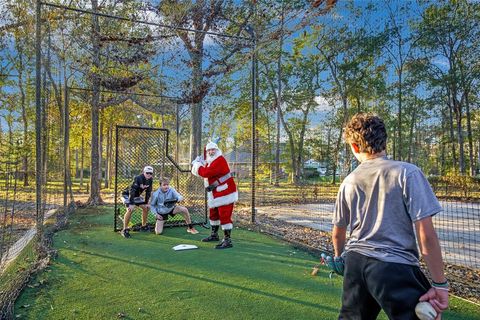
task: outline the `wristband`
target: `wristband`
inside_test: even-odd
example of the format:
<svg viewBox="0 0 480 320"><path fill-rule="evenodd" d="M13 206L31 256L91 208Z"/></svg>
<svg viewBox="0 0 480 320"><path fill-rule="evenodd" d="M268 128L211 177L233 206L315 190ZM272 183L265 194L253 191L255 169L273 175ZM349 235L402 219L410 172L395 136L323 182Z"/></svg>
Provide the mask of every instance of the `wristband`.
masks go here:
<svg viewBox="0 0 480 320"><path fill-rule="evenodd" d="M449 284L447 280L446 281L438 283L439 282L436 282L432 281L432 286L436 288L447 288L448 290Z"/></svg>

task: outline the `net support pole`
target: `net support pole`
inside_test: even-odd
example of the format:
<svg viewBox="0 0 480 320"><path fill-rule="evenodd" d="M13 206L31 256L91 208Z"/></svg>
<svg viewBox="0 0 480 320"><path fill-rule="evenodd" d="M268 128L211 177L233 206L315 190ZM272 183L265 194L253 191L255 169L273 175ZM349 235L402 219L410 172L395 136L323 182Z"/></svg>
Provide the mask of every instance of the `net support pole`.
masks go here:
<svg viewBox="0 0 480 320"><path fill-rule="evenodd" d="M39 234L43 227L42 193L42 174L43 170L42 161L42 148L41 144L42 140L42 103L41 98L42 94L41 89L41 15L41 0L36 0L35 39L35 52L36 58L35 81L35 94L36 116L35 124L36 134L36 212L36 227Z"/></svg>

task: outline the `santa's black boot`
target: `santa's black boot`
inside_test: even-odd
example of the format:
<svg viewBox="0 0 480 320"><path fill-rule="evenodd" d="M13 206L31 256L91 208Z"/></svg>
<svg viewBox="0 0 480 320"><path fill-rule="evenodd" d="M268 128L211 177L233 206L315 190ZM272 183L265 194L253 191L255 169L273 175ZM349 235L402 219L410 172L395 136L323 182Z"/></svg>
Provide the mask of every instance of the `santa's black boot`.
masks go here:
<svg viewBox="0 0 480 320"><path fill-rule="evenodd" d="M222 241L222 242L215 246L215 249L221 249L232 248L233 246L231 239L231 230L224 230L224 238Z"/></svg>
<svg viewBox="0 0 480 320"><path fill-rule="evenodd" d="M202 242L208 242L219 241L218 230L219 230L219 226L218 225L214 225L210 227L212 228L211 235L207 237L202 239Z"/></svg>

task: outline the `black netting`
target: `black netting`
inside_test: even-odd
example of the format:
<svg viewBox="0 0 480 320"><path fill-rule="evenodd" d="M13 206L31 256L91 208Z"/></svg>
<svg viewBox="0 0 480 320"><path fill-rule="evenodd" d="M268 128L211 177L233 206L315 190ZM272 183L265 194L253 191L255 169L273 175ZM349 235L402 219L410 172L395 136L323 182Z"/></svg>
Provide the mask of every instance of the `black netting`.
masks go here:
<svg viewBox="0 0 480 320"><path fill-rule="evenodd" d="M154 172L152 193L160 187L160 177L166 177L170 179L170 184L185 198L180 204L186 207L189 211L193 224L206 224L206 205L203 181L192 175L189 170L190 164L186 163L179 164L170 155L171 145L169 141L169 131L165 129L117 126L116 156L115 205L115 231L121 230L123 223L123 217L127 209L121 199L123 191L131 186L134 177L142 173L143 168L148 165L153 167ZM177 215L168 219L164 226L178 226L185 225L182 215ZM134 226L141 223L141 209L136 207L132 215L130 224ZM149 212L148 223L153 225L156 217Z"/></svg>

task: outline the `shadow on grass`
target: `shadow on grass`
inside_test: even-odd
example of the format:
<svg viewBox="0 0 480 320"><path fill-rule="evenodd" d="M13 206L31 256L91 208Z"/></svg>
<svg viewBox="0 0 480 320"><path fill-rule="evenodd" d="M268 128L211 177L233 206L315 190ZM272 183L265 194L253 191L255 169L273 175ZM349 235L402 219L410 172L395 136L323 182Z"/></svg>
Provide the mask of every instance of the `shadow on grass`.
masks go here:
<svg viewBox="0 0 480 320"><path fill-rule="evenodd" d="M317 309L333 312L337 312L337 309L308 302L275 294L273 293L262 291L261 290L248 288L214 279L201 277L181 272L163 268L150 266L150 265L142 263L116 257L109 256L107 255L89 252L85 254L97 257L112 260L129 264L133 264L137 266L158 271L188 278L214 284L221 286L232 288L251 293L264 296L270 298L272 298L291 303L299 304Z"/></svg>
<svg viewBox="0 0 480 320"><path fill-rule="evenodd" d="M84 269L81 265L82 260L80 262L69 259L63 256L62 258L54 260L59 265L63 264L64 266L74 270L76 272L80 272L93 277L99 278L106 283L108 283L112 280L110 278L99 275L98 273L90 272L85 268ZM78 251L84 254L93 254L90 252L88 252L80 250Z"/></svg>
<svg viewBox="0 0 480 320"><path fill-rule="evenodd" d="M297 258L294 256L296 252L305 252L300 249L294 248L291 244L286 242L282 245L275 243L265 243L265 241L257 240L252 237L244 238L245 237L236 238L237 233L235 231L232 235L232 239L234 246L239 245L253 253L258 253L264 255L272 255L272 250L278 249L279 247L290 253L281 253L275 252L275 256L282 256L286 258ZM163 239L178 239L182 241L198 241L202 238L210 234L201 234L187 238L181 236L175 233L170 233L168 230L160 235L155 235L152 231L153 238L143 238L135 237L135 240L146 241L158 243L158 239L163 237ZM243 237L243 232L248 232L255 233L246 229L241 229L242 235ZM265 235L267 237L273 241L278 241L278 239ZM218 242L211 242L213 248ZM316 259L319 258L311 254L309 254ZM135 232L131 234L135 236ZM184 233L188 236L187 232Z"/></svg>

